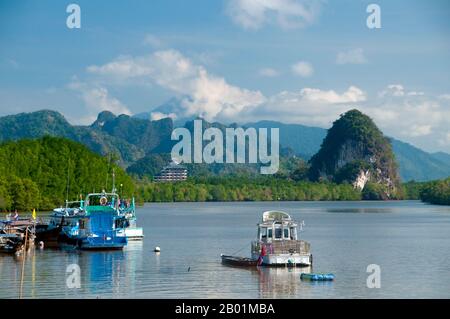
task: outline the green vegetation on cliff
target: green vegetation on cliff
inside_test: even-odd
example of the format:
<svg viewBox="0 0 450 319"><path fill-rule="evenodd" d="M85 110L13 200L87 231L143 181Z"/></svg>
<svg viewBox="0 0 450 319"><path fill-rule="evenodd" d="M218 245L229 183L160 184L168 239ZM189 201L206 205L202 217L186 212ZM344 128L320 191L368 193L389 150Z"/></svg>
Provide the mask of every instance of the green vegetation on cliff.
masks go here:
<svg viewBox="0 0 450 319"><path fill-rule="evenodd" d="M367 183L370 189L363 193L364 199L392 199L400 197L400 181L397 165L390 141L383 134L377 127L371 118L356 110L352 110L347 112L334 122L327 134L318 153L313 156L310 161L311 165L309 175L312 181L330 181L338 183L350 183L363 190Z"/></svg>
<svg viewBox="0 0 450 319"><path fill-rule="evenodd" d="M115 169L116 185L123 185L122 189L124 194L132 194L134 187L133 180L120 168L116 165L110 164L109 160L94 153L82 145L65 139L46 136L36 140L21 140L17 142L7 142L0 145L0 210L10 210L17 209L21 211L28 211L34 208L41 210L50 210L63 204L66 198L67 186L69 179L69 200L73 200L92 191L111 190L112 170Z"/></svg>

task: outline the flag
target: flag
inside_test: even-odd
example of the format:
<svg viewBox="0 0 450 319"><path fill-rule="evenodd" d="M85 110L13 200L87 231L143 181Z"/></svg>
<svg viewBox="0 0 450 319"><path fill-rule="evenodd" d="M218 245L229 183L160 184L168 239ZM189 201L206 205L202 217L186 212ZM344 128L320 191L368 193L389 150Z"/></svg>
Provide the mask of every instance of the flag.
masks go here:
<svg viewBox="0 0 450 319"><path fill-rule="evenodd" d="M36 211L37 210L33 209L32 216L33 219L36 219Z"/></svg>

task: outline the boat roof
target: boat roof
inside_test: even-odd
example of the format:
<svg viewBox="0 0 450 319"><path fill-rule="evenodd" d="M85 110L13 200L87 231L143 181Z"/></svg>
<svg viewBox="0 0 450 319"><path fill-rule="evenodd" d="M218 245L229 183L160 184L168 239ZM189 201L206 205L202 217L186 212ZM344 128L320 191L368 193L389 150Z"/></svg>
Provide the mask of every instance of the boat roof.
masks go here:
<svg viewBox="0 0 450 319"><path fill-rule="evenodd" d="M267 211L263 213L263 217L262 220L263 222L276 221L292 221L292 220L289 214L285 212L281 211L277 211L271 210L273 211Z"/></svg>
<svg viewBox="0 0 450 319"><path fill-rule="evenodd" d="M93 196L117 196L118 198L118 194L116 193L102 192L100 193L90 193L86 196L88 197Z"/></svg>
<svg viewBox="0 0 450 319"><path fill-rule="evenodd" d="M263 215L262 222L257 225L260 227L272 227L270 226L276 223L280 223L284 225L289 225L289 227L297 227L297 223L291 219L290 215L288 213L281 211L267 211L263 213Z"/></svg>

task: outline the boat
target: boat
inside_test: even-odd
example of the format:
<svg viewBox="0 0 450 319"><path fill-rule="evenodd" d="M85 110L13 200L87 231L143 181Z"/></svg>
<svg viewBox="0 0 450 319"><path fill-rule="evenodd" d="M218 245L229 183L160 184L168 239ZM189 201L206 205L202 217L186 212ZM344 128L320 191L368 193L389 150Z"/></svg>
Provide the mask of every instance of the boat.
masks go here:
<svg viewBox="0 0 450 319"><path fill-rule="evenodd" d="M63 232L63 227L76 227L79 218L85 215L84 206L84 200L74 201L67 201L67 199L64 207L55 208L52 213L48 222L41 222L36 225L36 242L43 242L46 247L58 247L60 243L64 243L67 239Z"/></svg>
<svg viewBox="0 0 450 319"><path fill-rule="evenodd" d="M251 243L251 258L225 255L221 255L222 259L222 263L230 265L249 266L247 267L260 266L264 266L275 267L279 266L296 267L308 267L312 265L312 255L310 251L310 244L303 240L298 240L298 224L291 219L290 215L285 212L279 211L267 211L263 213L262 222L258 224L257 235L257 239Z"/></svg>
<svg viewBox="0 0 450 319"><path fill-rule="evenodd" d="M251 255L253 260L259 260L259 264L266 266L308 267L312 265L312 255L310 251L310 244L303 240L298 240L298 229L299 225L293 220L288 213L280 211L267 211L263 213L262 222L258 224L257 239L252 242Z"/></svg>
<svg viewBox="0 0 450 319"><path fill-rule="evenodd" d="M222 253L221 257L222 261L223 264L240 267L256 267L258 261L250 258L245 257L241 257L224 255Z"/></svg>
<svg viewBox="0 0 450 319"><path fill-rule="evenodd" d="M83 210L75 214L64 217L64 222L61 222L61 232L57 240L66 244L73 245L83 250L98 250L121 249L127 244L127 239L123 231L126 220L124 216L120 215L118 206L120 202L119 197L116 193L107 193L104 191L101 193L89 193L84 203Z"/></svg>
<svg viewBox="0 0 450 319"><path fill-rule="evenodd" d="M119 208L119 215L124 217L126 220L123 230L125 235L129 241L136 241L144 239L143 228L141 227L137 227L137 222L135 206L135 199L133 198L130 200L126 199L120 201Z"/></svg>
<svg viewBox="0 0 450 319"><path fill-rule="evenodd" d="M323 273L303 273L300 275L300 279L302 280L317 281L333 281L335 278L334 274L330 273L327 274Z"/></svg>
<svg viewBox="0 0 450 319"><path fill-rule="evenodd" d="M16 253L21 251L25 247L30 247L34 244L35 232L35 220L26 218L27 219L23 219L5 220L0 221L0 252L5 253Z"/></svg>

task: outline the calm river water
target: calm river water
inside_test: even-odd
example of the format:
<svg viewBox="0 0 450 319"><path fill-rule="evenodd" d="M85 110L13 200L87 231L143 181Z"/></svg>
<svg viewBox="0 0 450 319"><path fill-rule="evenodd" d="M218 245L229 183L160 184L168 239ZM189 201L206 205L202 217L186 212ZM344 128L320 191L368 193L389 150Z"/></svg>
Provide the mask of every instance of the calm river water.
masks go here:
<svg viewBox="0 0 450 319"><path fill-rule="evenodd" d="M137 211L138 223L144 227L145 238L144 242L131 242L123 251L109 252L66 251L53 249L35 250L26 257L22 294L26 298L450 298L450 207L426 205L415 201L393 202L262 202L240 203L176 203L148 204ZM300 236L311 243L314 260L313 270L319 272L333 272L337 279L330 283L301 282L300 273L309 269L240 269L221 265L220 253L248 256L250 252L250 243L256 235L256 223L260 221L263 210L284 209L296 220L306 222ZM20 296L22 258L8 255L0 255L0 298L16 298ZM81 270L81 288L67 288L66 266L77 263ZM381 288L368 288L366 282L369 275L366 268L370 263L381 266ZM161 246L161 254L152 253L155 246Z"/></svg>

